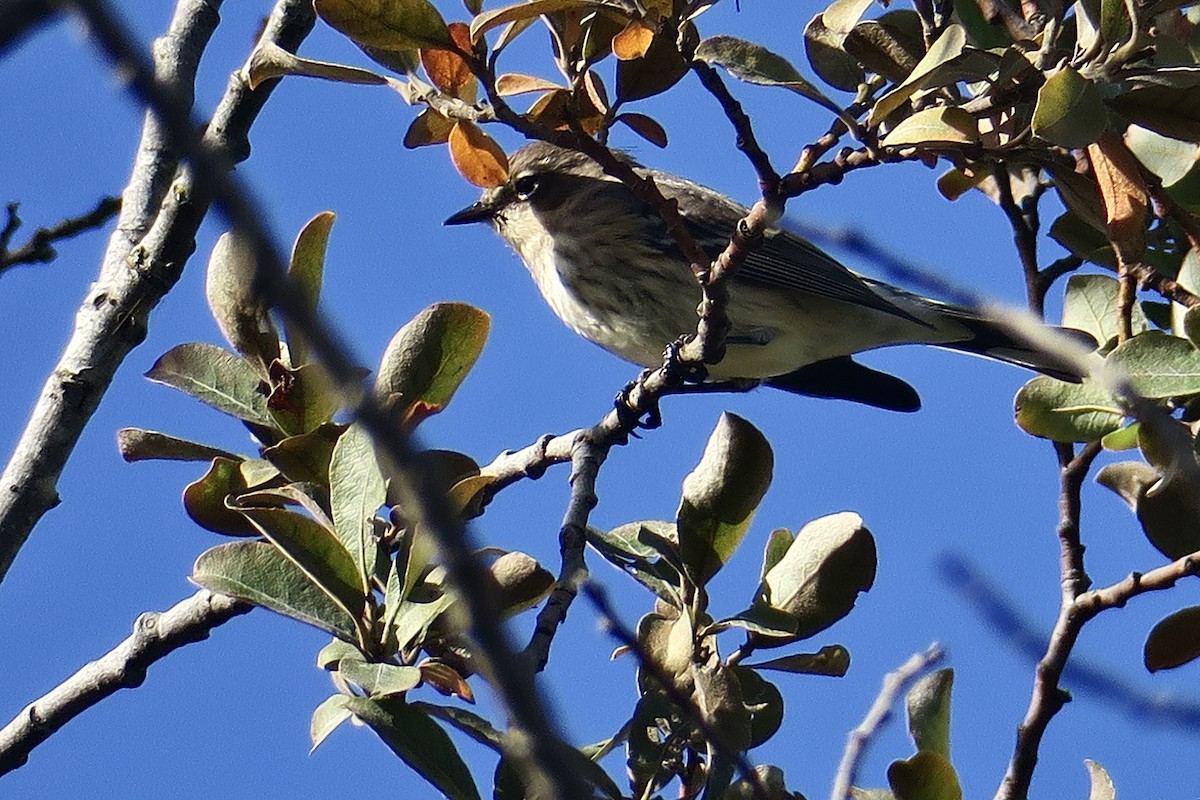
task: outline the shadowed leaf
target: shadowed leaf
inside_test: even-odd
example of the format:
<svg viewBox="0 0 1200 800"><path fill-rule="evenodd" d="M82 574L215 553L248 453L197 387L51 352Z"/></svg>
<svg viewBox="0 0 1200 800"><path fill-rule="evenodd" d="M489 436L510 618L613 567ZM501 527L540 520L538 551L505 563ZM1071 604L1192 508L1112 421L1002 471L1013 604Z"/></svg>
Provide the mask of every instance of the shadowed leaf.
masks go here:
<svg viewBox="0 0 1200 800"><path fill-rule="evenodd" d="M954 675L953 670L947 668L927 674L917 681L906 695L906 707L909 731L919 751L936 753L949 761L950 755L950 707Z"/></svg>
<svg viewBox="0 0 1200 800"><path fill-rule="evenodd" d="M354 561L365 591L374 572L378 553L373 520L385 500L385 482L376 460L373 444L367 433L358 425L352 425L338 440L333 450L329 468L330 503L335 533Z"/></svg>
<svg viewBox="0 0 1200 800"><path fill-rule="evenodd" d="M1026 383L1017 394L1015 400L1016 424L1031 435L1064 442L1086 442L1098 440L1123 425L1124 417L1115 400L1103 389L1089 381L1077 384L1062 381L1045 376L1039 376Z"/></svg>
<svg viewBox="0 0 1200 800"><path fill-rule="evenodd" d="M145 375L148 379L180 390L218 410L247 421L268 427L274 427L274 422L268 410L261 377L248 362L223 348L203 343L187 343L178 345L159 358Z"/></svg>
<svg viewBox="0 0 1200 800"><path fill-rule="evenodd" d="M1192 606L1177 611L1157 622L1148 636L1144 646L1144 663L1148 671L1152 672L1179 667L1200 657L1200 606Z"/></svg>
<svg viewBox="0 0 1200 800"><path fill-rule="evenodd" d="M826 675L834 677L842 677L847 673L850 665L850 652L842 645L830 645L822 648L819 652L814 654L802 653L786 656L764 662L745 665L760 670L773 670L803 674Z"/></svg>
<svg viewBox="0 0 1200 800"><path fill-rule="evenodd" d="M247 491L248 487L240 468L241 458L218 457L213 459L207 473L186 487L183 494L184 508L189 517L200 526L215 533L237 536L258 536L257 529L240 513L229 509L226 503L227 498L237 496Z"/></svg>
<svg viewBox="0 0 1200 800"><path fill-rule="evenodd" d="M299 289L310 311L316 311L323 282L324 265L329 235L336 216L333 212L327 211L318 214L308 221L298 235L293 246L288 268L288 276ZM284 326L291 366L296 367L309 362L309 345L295 325L285 319Z"/></svg>
<svg viewBox="0 0 1200 800"><path fill-rule="evenodd" d="M117 445L123 459L129 463L146 460L208 461L218 457L234 460L238 459L238 455L211 446L162 433L138 428L122 428L117 435Z"/></svg>
<svg viewBox="0 0 1200 800"><path fill-rule="evenodd" d="M424 146L446 143L454 126L454 121L431 109L426 109L413 120L406 132L402 144L409 149L414 149Z"/></svg>
<svg viewBox="0 0 1200 800"><path fill-rule="evenodd" d="M594 0L530 0L532 1L508 6L480 14L472 21L470 28L470 40L477 43L485 33L499 26L526 20L532 20L544 14L549 14L570 9L598 8L602 5Z"/></svg>
<svg viewBox="0 0 1200 800"><path fill-rule="evenodd" d="M452 45L450 33L441 15L428 0L314 0L315 11L324 21L347 36L359 45L386 50L405 50L423 47L444 47Z"/></svg>
<svg viewBox="0 0 1200 800"><path fill-rule="evenodd" d="M923 751L906 760L892 762L887 771L888 781L897 800L962 800L962 791L956 772L951 764L945 757L933 752Z"/></svg>
<svg viewBox="0 0 1200 800"><path fill-rule="evenodd" d="M261 296L256 292L257 259L251 243L247 239L233 233L225 233L219 237L212 250L206 275L206 297L213 316L227 341L242 355L256 359L263 368L280 356L279 336Z"/></svg>
<svg viewBox="0 0 1200 800"><path fill-rule="evenodd" d="M464 89L475 80L467 62L458 51L470 53L473 49L468 27L462 22L453 22L448 27L449 33L458 50L426 47L420 51L421 62L432 84L443 92L455 97L461 97Z"/></svg>
<svg viewBox="0 0 1200 800"><path fill-rule="evenodd" d="M642 114L627 112L617 116L615 121L623 123L640 136L651 143L660 148L665 148L668 144L667 132L657 121L650 117Z"/></svg>
<svg viewBox="0 0 1200 800"><path fill-rule="evenodd" d="M1032 120L1032 131L1041 138L1069 149L1082 148L1096 141L1104 131L1108 123L1108 116L1099 92L1093 82L1081 76L1076 70L1067 66L1047 79L1040 89Z"/></svg>

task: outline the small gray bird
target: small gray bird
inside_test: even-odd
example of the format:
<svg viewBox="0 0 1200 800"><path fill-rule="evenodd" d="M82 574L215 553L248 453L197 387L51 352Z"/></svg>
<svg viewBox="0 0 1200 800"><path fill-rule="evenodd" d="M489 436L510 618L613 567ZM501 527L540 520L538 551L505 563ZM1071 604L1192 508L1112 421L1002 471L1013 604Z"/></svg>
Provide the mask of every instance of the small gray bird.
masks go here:
<svg viewBox="0 0 1200 800"><path fill-rule="evenodd" d="M645 366L661 365L664 346L696 327L699 289L679 249L658 214L586 155L538 141L513 153L507 183L484 192L480 201L445 220L446 225L487 222L518 252L542 294L558 317L577 333L626 360ZM852 354L896 344L929 344L984 355L1070 380L1078 380L1070 365L1029 349L969 309L928 299L854 273L800 236L778 227L768 230L761 245L751 252L731 283L728 315L732 323L724 359L708 369L710 379L761 379L765 384L800 394L849 400L896 411L916 411L920 406L919 394L905 381L855 362ZM699 246L712 255L721 251L747 209L715 191L671 174L642 168L630 159L631 165L654 180L665 197L676 199L683 219Z"/></svg>

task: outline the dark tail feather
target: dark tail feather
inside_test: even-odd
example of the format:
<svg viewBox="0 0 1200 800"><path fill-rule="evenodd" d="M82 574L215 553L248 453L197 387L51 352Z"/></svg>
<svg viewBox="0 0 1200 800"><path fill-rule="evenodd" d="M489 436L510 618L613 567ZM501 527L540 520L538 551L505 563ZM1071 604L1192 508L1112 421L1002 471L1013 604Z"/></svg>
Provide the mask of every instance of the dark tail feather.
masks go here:
<svg viewBox="0 0 1200 800"><path fill-rule="evenodd" d="M959 342L946 343L940 346L950 349L981 355L1033 370L1057 379L1077 383L1084 377L1072 361L1032 348L992 321L981 318L972 311L952 307L943 311L971 332L972 338ZM1084 331L1068 328L1054 329L1093 350L1099 345L1092 336Z"/></svg>
<svg viewBox="0 0 1200 800"><path fill-rule="evenodd" d="M894 411L911 412L919 410L921 403L918 393L912 386L899 378L873 369L856 362L849 355L813 363L785 375L770 378L764 384L791 392L815 397L847 400Z"/></svg>

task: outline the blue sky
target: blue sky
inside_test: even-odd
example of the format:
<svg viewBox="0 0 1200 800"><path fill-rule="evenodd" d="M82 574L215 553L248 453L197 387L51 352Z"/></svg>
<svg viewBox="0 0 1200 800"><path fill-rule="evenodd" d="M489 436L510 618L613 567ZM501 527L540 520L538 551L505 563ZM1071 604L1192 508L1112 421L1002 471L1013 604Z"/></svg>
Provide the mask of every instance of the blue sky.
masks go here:
<svg viewBox="0 0 1200 800"><path fill-rule="evenodd" d="M767 533L843 509L860 512L876 537L880 561L877 583L848 618L807 644L844 643L854 656L846 679L778 675L787 703L784 729L752 758L784 767L790 789L826 796L848 732L863 718L885 673L934 640L942 643L956 672L952 751L967 797L990 796L1002 776L1029 697L1033 669L948 588L935 563L942 553L960 553L998 583L1033 623L1048 630L1058 612L1057 478L1052 449L1012 425L1011 397L1029 376L1011 367L924 347L872 353L867 362L901 375L920 389L925 408L912 416L763 390L741 396L669 398L665 426L612 453L601 474L594 526L674 516L680 487L722 409L743 415L765 432L775 447L776 477L739 554L713 585L715 612L740 611L752 594ZM407 152L400 141L415 112L389 90L290 78L278 89L252 133L253 155L238 171L255 188L281 243L319 210L336 211L322 305L366 364L374 365L396 329L432 301L465 300L493 314L493 334L479 363L447 411L421 427L424 445L461 449L484 463L505 449L596 422L635 369L574 336L547 310L518 260L488 229L441 227L441 220L476 198L440 147ZM178 498L203 465L121 462L114 441L119 427L145 426L247 452L251 445L239 424L141 376L160 354L181 341L222 341L203 301L203 265L221 226L208 220L181 283L152 315L148 340L128 358L61 479L62 504L46 515L0 588L0 641L6 654L5 720L81 666L118 644L141 611L165 609L194 591L186 579L196 555L221 540L189 522ZM346 727L308 756L308 717L332 687L313 661L326 636L260 609L152 667L144 685L92 708L35 751L28 765L3 779L1 795L16 797L228 798L433 793L366 730ZM83 211L127 181L141 113L69 19L38 32L0 60L0 110L7 135L0 151L0 201L20 201L27 231ZM939 171L909 164L865 170L791 203L789 213L823 224L862 227L884 245L968 287L1017 303L1024 293L1006 221L981 194L948 204L933 187ZM1050 726L1033 790L1038 797L1086 796L1085 757L1107 766L1124 797L1194 796L1196 736L1126 716L1104 698L1081 692ZM0 339L8 349L0 407L0 449L8 454L70 330L74 311L94 276L108 234L94 233L61 245L57 261L0 275ZM558 639L543 684L572 742L605 739L624 723L635 702L632 662L607 658L615 644L598 631L592 610L579 602ZM687 175L749 203L757 184L718 108L690 77L669 94L638 105L666 125L672 143L662 152L618 128L613 139L650 165ZM1194 584L1104 614L1084 630L1076 654L1148 693L1189 691L1197 667L1151 676L1141 668L1141 642L1155 619L1197 598ZM480 542L528 552L557 569L556 535L568 492L565 466L503 492L473 528ZM1089 571L1099 586L1162 563L1118 497L1088 482L1083 521ZM767 149L781 168L828 126L827 113L788 92L735 85ZM761 42L802 64L801 30L816 6L747 1L739 14L725 2L701 19L702 34L730 33ZM249 49L267 3L230 4L202 66L196 106L206 117ZM651 597L592 554L588 562L630 625L650 608ZM886 764L913 752L899 719L876 742L859 780L864 786L884 786ZM301 50L308 57L363 64L355 48L321 25ZM165 28L170 3L119 3L146 43ZM490 786L492 755L462 743L482 787ZM553 77L535 44L511 66ZM525 641L532 617L514 622L513 637ZM446 17L466 17L460 6L444 2ZM481 711L503 721L482 691ZM1043 241L1043 264L1061 253ZM511 151L519 140L495 133Z"/></svg>

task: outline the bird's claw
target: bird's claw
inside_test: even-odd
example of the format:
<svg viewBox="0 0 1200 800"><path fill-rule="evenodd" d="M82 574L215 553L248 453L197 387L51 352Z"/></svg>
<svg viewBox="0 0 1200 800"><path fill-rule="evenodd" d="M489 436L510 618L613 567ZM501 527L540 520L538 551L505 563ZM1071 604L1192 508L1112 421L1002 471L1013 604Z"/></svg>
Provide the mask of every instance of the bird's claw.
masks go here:
<svg viewBox="0 0 1200 800"><path fill-rule="evenodd" d="M626 384L618 393L614 402L615 409L621 426L635 436L638 429L652 430L662 426L662 418L657 399L653 400L653 405L647 410L640 412L636 410L632 400L632 393L645 379L651 371L646 369L638 378Z"/></svg>
<svg viewBox="0 0 1200 800"><path fill-rule="evenodd" d="M708 378L707 368L701 363L694 362L686 363L681 359L681 350L693 337L689 334L681 337L667 345L663 353L662 369L669 384L692 383L704 383Z"/></svg>

